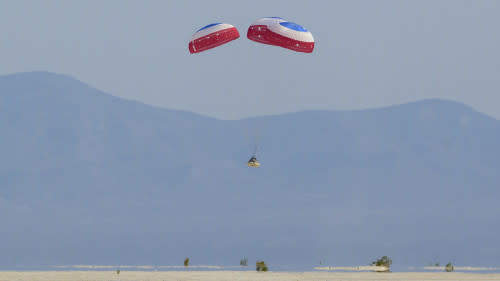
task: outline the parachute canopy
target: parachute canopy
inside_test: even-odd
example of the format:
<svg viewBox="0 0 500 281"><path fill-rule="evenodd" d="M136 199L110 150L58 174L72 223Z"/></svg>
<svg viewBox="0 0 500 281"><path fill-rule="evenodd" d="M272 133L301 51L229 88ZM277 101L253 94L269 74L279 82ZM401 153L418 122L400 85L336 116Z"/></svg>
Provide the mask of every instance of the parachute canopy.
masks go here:
<svg viewBox="0 0 500 281"><path fill-rule="evenodd" d="M188 47L191 54L196 53L202 52L206 50L211 49L237 39L240 36L238 30L233 25L225 23L212 23L200 29L193 35Z"/></svg>
<svg viewBox="0 0 500 281"><path fill-rule="evenodd" d="M278 46L299 52L311 53L314 48L314 39L311 33L307 29L302 26L279 17L264 17L266 18L261 18L252 23L248 29L247 34L248 39L261 43L271 45Z"/></svg>

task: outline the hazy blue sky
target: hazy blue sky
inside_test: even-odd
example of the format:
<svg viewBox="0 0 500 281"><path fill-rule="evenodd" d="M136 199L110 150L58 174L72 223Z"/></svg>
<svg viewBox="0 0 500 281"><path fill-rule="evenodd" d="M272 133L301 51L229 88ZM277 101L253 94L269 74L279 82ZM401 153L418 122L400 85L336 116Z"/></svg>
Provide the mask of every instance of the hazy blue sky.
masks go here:
<svg viewBox="0 0 500 281"><path fill-rule="evenodd" d="M38 70L68 74L114 95L168 108L188 110L218 118L229 119L310 109L361 109L437 97L461 101L500 120L500 1L283 1L110 1L0 1L0 74ZM266 16L280 16L303 25L313 33L317 44L313 54L304 54L256 43L246 38L246 29L255 19ZM193 32L205 25L214 22L226 22L234 25L240 30L241 38L216 49L195 55L189 54L187 47Z"/></svg>

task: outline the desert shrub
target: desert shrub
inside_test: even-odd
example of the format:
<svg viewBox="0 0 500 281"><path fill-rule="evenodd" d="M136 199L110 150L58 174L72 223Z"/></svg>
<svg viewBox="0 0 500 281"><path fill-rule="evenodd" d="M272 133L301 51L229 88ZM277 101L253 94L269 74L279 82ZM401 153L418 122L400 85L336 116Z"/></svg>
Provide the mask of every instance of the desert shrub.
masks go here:
<svg viewBox="0 0 500 281"><path fill-rule="evenodd" d="M118 270L120 269L116 270L117 275L118 275L120 274L120 270Z"/></svg>
<svg viewBox="0 0 500 281"><path fill-rule="evenodd" d="M186 258L184 261L184 266L187 266L185 267L189 266L189 258Z"/></svg>
<svg viewBox="0 0 500 281"><path fill-rule="evenodd" d="M383 256L375 261L373 261L371 265L378 266L382 266L387 268L387 270L389 269L392 264L392 260L388 257L387 256Z"/></svg>
<svg viewBox="0 0 500 281"><path fill-rule="evenodd" d="M452 263L450 261L447 265L446 263L445 270L446 272L450 272L454 271L454 267Z"/></svg>
<svg viewBox="0 0 500 281"><path fill-rule="evenodd" d="M379 266L383 266L390 267L392 265L392 261L389 257L385 256L384 256L372 262L372 265Z"/></svg>
<svg viewBox="0 0 500 281"><path fill-rule="evenodd" d="M265 262L263 261L257 261L256 264L256 270L259 271L268 271L268 268Z"/></svg>
<svg viewBox="0 0 500 281"><path fill-rule="evenodd" d="M240 260L240 266L248 266L248 259L246 258L244 258Z"/></svg>

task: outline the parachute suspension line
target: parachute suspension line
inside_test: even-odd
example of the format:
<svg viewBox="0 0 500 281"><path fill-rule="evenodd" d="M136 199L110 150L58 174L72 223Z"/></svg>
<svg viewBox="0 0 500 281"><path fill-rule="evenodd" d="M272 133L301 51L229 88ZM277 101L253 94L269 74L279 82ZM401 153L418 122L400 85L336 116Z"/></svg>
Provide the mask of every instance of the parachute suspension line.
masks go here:
<svg viewBox="0 0 500 281"><path fill-rule="evenodd" d="M252 155L254 157L258 156L257 155L258 147L257 143L254 144L254 149Z"/></svg>
<svg viewBox="0 0 500 281"><path fill-rule="evenodd" d="M260 167L260 164L258 160L257 159L257 154L259 146L259 134L256 133L256 127L250 125L249 123L250 127L253 127L251 131L253 132L252 135L254 135L253 141L253 151L252 155L250 159L247 163L247 166L252 167Z"/></svg>
<svg viewBox="0 0 500 281"><path fill-rule="evenodd" d="M260 140L260 129L258 125L256 125L255 130L254 147L253 154L252 154L255 158L258 151Z"/></svg>

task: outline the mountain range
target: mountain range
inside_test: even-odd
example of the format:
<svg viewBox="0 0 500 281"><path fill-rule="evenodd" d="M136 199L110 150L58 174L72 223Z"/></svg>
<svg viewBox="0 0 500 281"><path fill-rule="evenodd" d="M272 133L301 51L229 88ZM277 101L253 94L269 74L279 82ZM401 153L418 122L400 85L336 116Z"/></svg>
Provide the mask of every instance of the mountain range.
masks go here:
<svg viewBox="0 0 500 281"><path fill-rule="evenodd" d="M500 121L455 101L432 99L381 108L351 111L307 111L237 120L219 120L189 112L156 107L109 95L69 76L45 72L30 72L0 76L0 268L35 267L69 264L133 264L180 265L186 256L195 264L215 264L238 265L241 258L264 259L272 266L313 266L319 263L335 266L367 264L382 255L391 256L395 266L424 265L436 260L466 265L499 266L500 259ZM245 165L256 145L261 168L250 168Z"/></svg>

